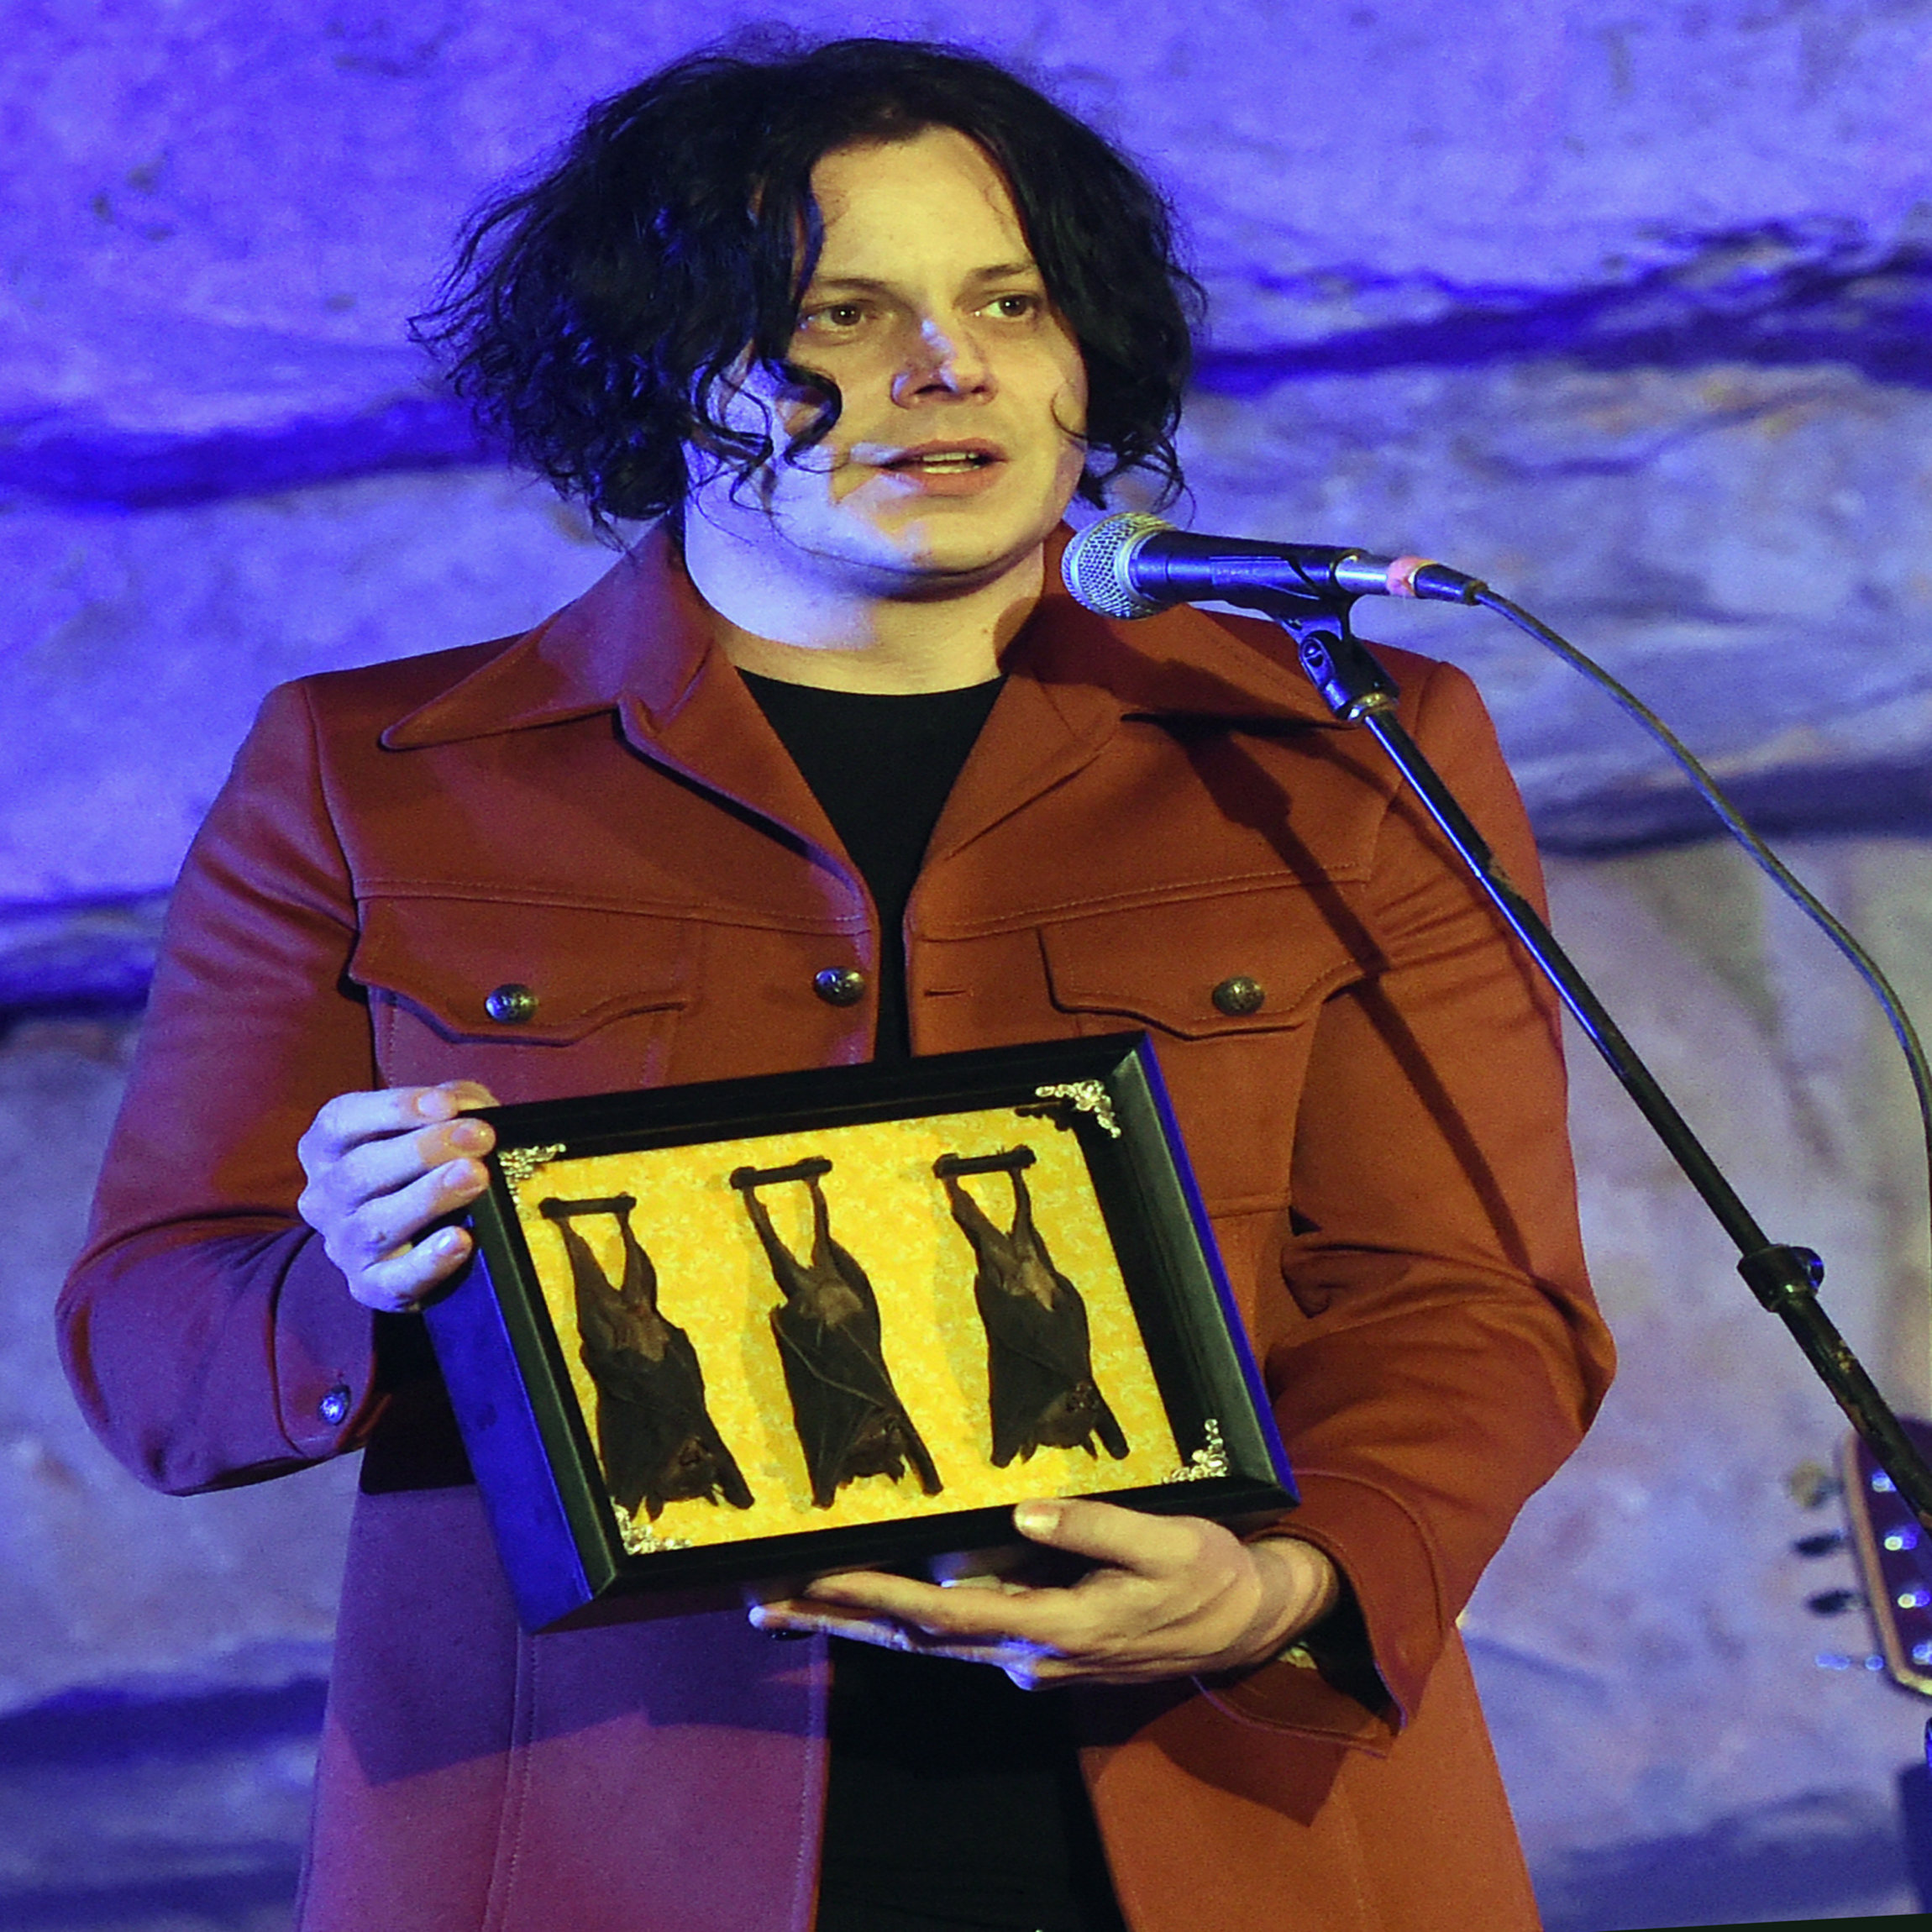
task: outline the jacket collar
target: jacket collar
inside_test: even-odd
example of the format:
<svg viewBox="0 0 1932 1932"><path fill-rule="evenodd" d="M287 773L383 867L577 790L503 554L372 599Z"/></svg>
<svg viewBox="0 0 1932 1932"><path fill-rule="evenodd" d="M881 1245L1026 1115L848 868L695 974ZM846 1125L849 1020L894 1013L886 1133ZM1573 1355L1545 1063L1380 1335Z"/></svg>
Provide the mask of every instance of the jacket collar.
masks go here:
<svg viewBox="0 0 1932 1932"><path fill-rule="evenodd" d="M662 529L652 532L581 596L383 732L383 744L401 750L496 735L615 709L640 750L669 746L682 719L701 700L729 664L711 639L704 608ZM1059 559L1071 533L1063 528L1047 543L1046 591L1032 620L1008 654L1005 667L1011 678L1037 684L1077 736L1126 715L1331 725L1334 722L1273 627L1247 620L1230 623L1185 606L1134 622L1098 617L1075 603L1060 582Z"/></svg>
<svg viewBox="0 0 1932 1932"><path fill-rule="evenodd" d="M677 562L668 538L661 530L651 533L582 596L508 644L503 650L385 730L381 743L391 749L412 749L521 730L635 704L651 720L675 714L714 650L703 606Z"/></svg>
<svg viewBox="0 0 1932 1932"><path fill-rule="evenodd" d="M585 595L384 732L383 745L401 751L506 733L615 709L623 736L645 758L772 823L839 871L849 870L834 829L747 687L713 641L705 610L663 531L648 536ZM1127 716L1327 727L1335 722L1285 653L1271 626L1215 621L1186 606L1132 624L1098 617L1076 604L1061 585L1058 561L1071 533L1062 529L1048 544L1046 595L1005 660L1008 682L947 804L928 858L953 852L1089 763Z"/></svg>

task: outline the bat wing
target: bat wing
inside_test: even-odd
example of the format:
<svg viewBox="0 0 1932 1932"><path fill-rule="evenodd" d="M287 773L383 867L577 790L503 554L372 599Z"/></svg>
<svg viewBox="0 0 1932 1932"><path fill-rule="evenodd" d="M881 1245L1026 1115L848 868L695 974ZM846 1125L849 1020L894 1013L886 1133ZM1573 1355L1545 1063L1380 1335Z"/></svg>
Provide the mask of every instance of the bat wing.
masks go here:
<svg viewBox="0 0 1932 1932"><path fill-rule="evenodd" d="M988 1338L990 1411L995 1466L1003 1467L1016 1456L1024 1461L1042 1445L1086 1447L1091 1454L1095 1431L1116 1460L1127 1453L1126 1440L1093 1377L1088 1320L1079 1292L1057 1273L1055 1305L1046 1309L1029 1294L1011 1293L999 1278L989 1280L984 1273L976 1282L976 1298Z"/></svg>
<svg viewBox="0 0 1932 1932"><path fill-rule="evenodd" d="M852 1473L848 1466L865 1422L879 1408L878 1386L880 1378L868 1358L837 1331L783 1306L771 1311L771 1326L778 1342L800 1445L805 1458L815 1507L828 1508L837 1489Z"/></svg>
<svg viewBox="0 0 1932 1932"><path fill-rule="evenodd" d="M707 1411L701 1365L685 1331L666 1324L669 1330L665 1352L655 1361L635 1350L585 1351L587 1367L599 1391L598 1434L607 1478L615 1499L633 1512L643 1502L654 1520L668 1501L723 1497L738 1508L750 1507L753 1498L738 1466Z"/></svg>
<svg viewBox="0 0 1932 1932"><path fill-rule="evenodd" d="M796 1427L816 1507L828 1507L840 1486L859 1475L885 1473L897 1480L910 1459L927 1494L937 1494L942 1485L929 1453L900 1402L876 1344L876 1324L823 1324L783 1305L771 1312L771 1324L780 1351Z"/></svg>

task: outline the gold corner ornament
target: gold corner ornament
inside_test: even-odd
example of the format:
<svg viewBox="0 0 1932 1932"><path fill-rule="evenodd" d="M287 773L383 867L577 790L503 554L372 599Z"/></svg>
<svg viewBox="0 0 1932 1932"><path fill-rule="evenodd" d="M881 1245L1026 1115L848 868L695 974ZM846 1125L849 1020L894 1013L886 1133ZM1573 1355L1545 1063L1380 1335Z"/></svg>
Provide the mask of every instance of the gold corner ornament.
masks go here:
<svg viewBox="0 0 1932 1932"><path fill-rule="evenodd" d="M1168 1483L1193 1482L1226 1477L1231 1469L1218 1418L1206 1417L1204 1426L1205 1446L1194 1451L1186 1464L1168 1472L1162 1481Z"/></svg>
<svg viewBox="0 0 1932 1932"><path fill-rule="evenodd" d="M1110 1096L1103 1084L1096 1079L1081 1081L1040 1085L1034 1089L1035 1097L1042 1101L1062 1100L1071 1105L1076 1111L1092 1116L1101 1130L1110 1137L1120 1138L1121 1134Z"/></svg>
<svg viewBox="0 0 1932 1932"><path fill-rule="evenodd" d="M689 1539L659 1536L648 1523L641 1523L613 1501L613 1509L623 1547L627 1555L643 1555L693 1547Z"/></svg>
<svg viewBox="0 0 1932 1932"><path fill-rule="evenodd" d="M498 1166L505 1179L513 1190L521 1188L540 1167L563 1156L566 1151L565 1143L515 1148L498 1155Z"/></svg>

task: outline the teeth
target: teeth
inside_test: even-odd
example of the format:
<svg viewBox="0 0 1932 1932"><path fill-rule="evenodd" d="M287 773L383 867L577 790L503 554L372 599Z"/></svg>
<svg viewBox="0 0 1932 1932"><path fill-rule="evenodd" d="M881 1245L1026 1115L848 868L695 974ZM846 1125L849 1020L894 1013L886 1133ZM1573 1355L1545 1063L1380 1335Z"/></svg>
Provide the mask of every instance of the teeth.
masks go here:
<svg viewBox="0 0 1932 1932"><path fill-rule="evenodd" d="M930 455L917 459L918 466L927 470L952 470L974 469L981 465L984 459L975 452Z"/></svg>

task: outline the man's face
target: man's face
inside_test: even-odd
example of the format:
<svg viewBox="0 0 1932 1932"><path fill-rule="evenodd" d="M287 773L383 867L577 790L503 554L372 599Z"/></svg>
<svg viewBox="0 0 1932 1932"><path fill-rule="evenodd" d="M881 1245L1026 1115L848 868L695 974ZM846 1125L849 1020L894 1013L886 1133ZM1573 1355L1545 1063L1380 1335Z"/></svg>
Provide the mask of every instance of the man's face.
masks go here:
<svg viewBox="0 0 1932 1932"><path fill-rule="evenodd" d="M790 352L790 360L836 381L844 407L830 436L790 464L777 459L732 495L728 475L699 482L687 510L758 551L759 567L869 597L930 596L989 582L1029 559L1065 509L1083 468L1084 369L1070 328L1049 302L1003 177L975 143L953 129L932 129L906 141L846 148L825 155L812 174L825 241ZM774 412L775 440L811 418L812 398L753 379L727 413L762 428L765 407ZM705 477L706 458L691 452L694 476Z"/></svg>

